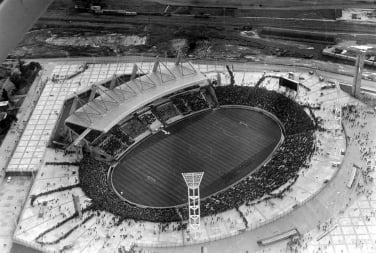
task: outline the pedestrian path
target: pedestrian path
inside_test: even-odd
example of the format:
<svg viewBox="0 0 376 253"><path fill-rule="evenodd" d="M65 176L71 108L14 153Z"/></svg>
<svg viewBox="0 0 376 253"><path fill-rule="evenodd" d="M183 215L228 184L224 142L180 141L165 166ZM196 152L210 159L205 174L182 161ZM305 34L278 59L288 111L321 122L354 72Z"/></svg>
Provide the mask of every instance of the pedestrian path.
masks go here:
<svg viewBox="0 0 376 253"><path fill-rule="evenodd" d="M17 225L18 221L18 217L21 210L22 209L30 187L31 181L29 177L15 177L7 182L3 182L0 186L0 229L0 252L9 252L12 245L13 233Z"/></svg>
<svg viewBox="0 0 376 253"><path fill-rule="evenodd" d="M48 69L43 69L37 76L30 88L26 97L24 101L19 109L17 116L17 122L13 122L13 123L7 134L0 147L0 168L2 168L1 173L1 177L4 177L7 166L20 139L38 99L43 88L45 83L45 79L41 77L47 75L48 75Z"/></svg>

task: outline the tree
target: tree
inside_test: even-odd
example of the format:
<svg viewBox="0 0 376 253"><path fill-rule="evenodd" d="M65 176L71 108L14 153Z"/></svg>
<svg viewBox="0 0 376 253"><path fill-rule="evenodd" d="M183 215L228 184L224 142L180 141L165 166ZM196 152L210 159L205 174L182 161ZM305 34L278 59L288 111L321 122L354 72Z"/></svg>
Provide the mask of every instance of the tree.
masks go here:
<svg viewBox="0 0 376 253"><path fill-rule="evenodd" d="M6 89L3 89L2 98L3 96L4 101L8 101L9 99L8 93Z"/></svg>

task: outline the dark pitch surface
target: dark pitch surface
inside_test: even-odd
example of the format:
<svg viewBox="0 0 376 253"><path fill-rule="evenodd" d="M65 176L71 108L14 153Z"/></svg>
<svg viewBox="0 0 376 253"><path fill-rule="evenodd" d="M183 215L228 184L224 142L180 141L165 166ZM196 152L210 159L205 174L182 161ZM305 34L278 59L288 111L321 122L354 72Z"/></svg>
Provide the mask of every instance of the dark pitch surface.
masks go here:
<svg viewBox="0 0 376 253"><path fill-rule="evenodd" d="M184 204L187 200L187 188L181 173L186 172L205 172L200 188L200 194L201 198L212 194L236 182L257 168L267 157L278 143L282 133L277 123L272 119L259 112L237 108L222 108L217 110L203 113L184 120L173 125L167 129L172 135L166 135L161 132L148 138L126 154L113 172L112 177L113 185L117 192L123 192L123 197L131 202L147 206L164 207Z"/></svg>

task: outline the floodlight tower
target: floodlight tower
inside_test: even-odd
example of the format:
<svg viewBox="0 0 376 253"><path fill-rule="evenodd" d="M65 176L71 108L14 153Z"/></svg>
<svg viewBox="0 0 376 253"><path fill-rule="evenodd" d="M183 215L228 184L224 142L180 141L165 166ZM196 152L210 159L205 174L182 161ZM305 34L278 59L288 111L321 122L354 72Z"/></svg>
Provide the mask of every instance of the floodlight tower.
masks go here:
<svg viewBox="0 0 376 253"><path fill-rule="evenodd" d="M185 181L188 188L188 194L189 226L189 230L192 235L195 236L199 233L200 227L200 201L199 188L204 172L196 172L194 173L182 173L182 175Z"/></svg>

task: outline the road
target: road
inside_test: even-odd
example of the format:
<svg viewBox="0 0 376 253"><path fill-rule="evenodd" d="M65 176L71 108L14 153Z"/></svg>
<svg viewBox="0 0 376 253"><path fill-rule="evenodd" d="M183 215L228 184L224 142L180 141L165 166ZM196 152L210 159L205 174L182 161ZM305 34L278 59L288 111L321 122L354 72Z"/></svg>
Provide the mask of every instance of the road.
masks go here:
<svg viewBox="0 0 376 253"><path fill-rule="evenodd" d="M169 17L149 15L125 16L120 17L116 16L95 16L87 13L83 14L67 15L67 12L55 13L50 14L48 13L39 19L36 25L56 25L72 27L84 25L91 27L100 27L121 28L130 24L148 24L172 26L186 27L199 26L211 27L221 29L226 28L230 29L237 28L242 28L245 26L250 26L255 28L270 27L297 29L313 31L331 32L355 34L374 34L376 31L376 24L363 23L359 22L352 22L341 20L327 20L307 19L285 18L263 17L234 17L212 16L206 19L202 18L196 18L192 15L173 15Z"/></svg>
<svg viewBox="0 0 376 253"><path fill-rule="evenodd" d="M333 8L331 9L346 8L375 8L375 0L317 0L314 1L310 0L267 0L269 1L262 0L147 0L149 1L167 5L178 6L208 7L227 8L252 9L276 8L279 9L326 9Z"/></svg>
<svg viewBox="0 0 376 253"><path fill-rule="evenodd" d="M297 72L301 71L318 70L329 78L337 79L346 83L352 83L354 70L353 66L346 65L335 63L314 60L285 57L259 56L256 62L242 62L234 60L213 60L209 59L201 60L191 60L194 64L211 65L224 65L228 64L233 65L235 71L243 72L244 71L254 72L273 71L277 70L287 72L293 71ZM142 57L134 55L136 56L108 57L94 57L58 58L48 58L32 59L35 61L45 64L49 62L62 62L66 64L73 61L81 62L96 63L133 62L138 63L142 61L147 62L155 62L155 57ZM362 79L362 86L367 88L374 89L376 88L376 82L374 81ZM171 58L167 61L174 61L176 60Z"/></svg>

